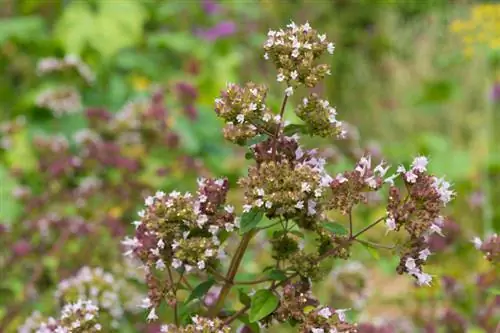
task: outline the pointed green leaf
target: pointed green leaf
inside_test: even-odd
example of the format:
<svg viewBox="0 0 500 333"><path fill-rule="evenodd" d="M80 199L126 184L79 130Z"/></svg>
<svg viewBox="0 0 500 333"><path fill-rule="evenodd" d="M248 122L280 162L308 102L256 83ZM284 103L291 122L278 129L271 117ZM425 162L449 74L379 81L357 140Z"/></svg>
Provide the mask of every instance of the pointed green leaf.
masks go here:
<svg viewBox="0 0 500 333"><path fill-rule="evenodd" d="M348 230L343 226L340 224L336 222L326 222L328 223L323 223L323 228L337 235L346 235L348 234Z"/></svg>
<svg viewBox="0 0 500 333"><path fill-rule="evenodd" d="M249 313L249 321L252 323L260 320L264 318L273 312L277 308L279 304L279 300L277 296L272 292L268 290L258 290L252 298L251 305Z"/></svg>
<svg viewBox="0 0 500 333"><path fill-rule="evenodd" d="M264 215L262 211L257 208L252 208L249 212L245 213L243 213L241 217L240 228L240 234L244 234L254 229L262 219Z"/></svg>
<svg viewBox="0 0 500 333"><path fill-rule="evenodd" d="M239 300L242 304L246 306L250 306L251 302L251 300L250 296L248 296L246 292L241 289L238 289L238 292Z"/></svg>
<svg viewBox="0 0 500 333"><path fill-rule="evenodd" d="M210 279L206 281L201 283L195 287L186 301L186 304L192 301L192 300L199 299L205 295L213 285L214 285L215 281L214 279Z"/></svg>
<svg viewBox="0 0 500 333"><path fill-rule="evenodd" d="M286 280L287 278L286 274L282 270L276 269L270 270L267 274L269 277L270 278L274 280L281 281Z"/></svg>

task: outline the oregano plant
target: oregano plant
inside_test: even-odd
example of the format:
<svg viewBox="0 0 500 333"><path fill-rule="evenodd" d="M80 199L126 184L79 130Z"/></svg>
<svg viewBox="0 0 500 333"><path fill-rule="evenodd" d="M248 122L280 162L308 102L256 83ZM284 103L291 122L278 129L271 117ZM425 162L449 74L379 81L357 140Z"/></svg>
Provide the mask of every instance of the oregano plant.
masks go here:
<svg viewBox="0 0 500 333"><path fill-rule="evenodd" d="M242 323L247 331L258 331L262 328L284 323L290 324L298 332L318 333L357 332L358 324L348 321L348 311L333 304L321 304L312 292L313 285L324 278L332 259L351 260L353 244L358 243L371 248L390 248L393 256L399 256L399 265L393 269L399 274L406 274L419 285L431 285L432 277L422 269L430 253L427 242L432 233L440 234L443 221L442 211L455 194L447 181L427 172L427 157L417 156L409 166L401 165L389 176L390 166L383 162L376 165L368 155L362 157L352 169L330 176L324 158L315 150L301 146L299 134L340 140L347 135L347 128L337 117L336 109L314 92L303 96L295 108L289 107L289 101L301 91L313 88L330 73L330 66L320 61L325 55L334 53L335 45L308 24L298 25L292 22L286 28L269 32L264 47L264 58L273 63L277 70L277 81L285 85L280 108L274 111L266 103L268 88L264 85L250 82L243 85L229 84L215 101L215 111L225 124L223 131L226 139L234 144L250 147L246 157L252 161L246 175L238 181L237 187L230 187L228 179L199 179L196 193L164 192L160 189L145 199L145 208L138 213L134 234L123 241L127 256L137 260L144 271L148 292L141 305L147 312L145 320L160 323L162 332L230 332ZM72 332L91 332L101 330L94 306L81 299L63 311L61 319L54 319L51 332L65 325L73 325ZM238 277L244 257L251 247L251 241L263 233L270 247L273 266L263 267L260 279L245 280ZM369 195L375 192L386 193L385 214L370 222L355 221L353 211L356 207L366 203ZM400 242L394 246L366 241L363 237L379 224L385 224L388 233L400 233ZM228 203L228 193L233 190L242 195L242 207L234 207ZM294 112L302 124L286 124L286 112ZM332 211L345 217L337 221L330 219ZM200 282L192 285L193 277Z"/></svg>

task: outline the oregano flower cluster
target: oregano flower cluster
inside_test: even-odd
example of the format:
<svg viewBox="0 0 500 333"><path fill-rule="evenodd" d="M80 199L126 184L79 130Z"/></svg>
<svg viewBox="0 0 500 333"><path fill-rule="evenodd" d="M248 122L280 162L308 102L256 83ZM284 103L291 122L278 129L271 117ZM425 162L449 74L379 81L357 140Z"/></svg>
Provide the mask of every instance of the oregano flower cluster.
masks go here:
<svg viewBox="0 0 500 333"><path fill-rule="evenodd" d="M164 192L160 190L145 199L145 208L139 212L135 235L123 241L127 255L141 259L149 291L141 306L148 310L147 321L164 320L159 307L164 299L172 309L172 323L162 325L161 332L229 332L237 319L243 321L247 330L253 325L269 327L277 322L291 324L304 333L358 332L357 325L348 320L350 310L320 303L313 295L312 283L322 279L332 269L328 259L349 259L355 243L376 247L388 247L382 244L370 243L359 237L378 225L385 223L388 233L404 231L406 235L395 251L400 257L400 264L395 271L413 276L419 285L431 285L432 277L421 268L431 254L428 243L431 234L442 234L443 210L454 194L449 183L427 171L427 158L419 155L408 170L402 165L391 175L389 164L383 161L375 163L369 155L362 156L352 170L330 175L327 159L316 150L303 147L300 134L333 139L348 138L348 127L338 120L336 108L316 94L308 93L292 108L303 124L290 124L285 121L287 110L297 88L310 89L331 72L329 65L322 63L323 55L333 54L335 46L308 24L298 25L292 22L284 30L270 31L264 46L264 58L270 60L277 68L277 81L287 83L280 109L274 110L265 103L269 90L265 85L250 83L242 85L230 83L215 101L215 112L225 123L224 136L229 141L248 148L247 158L253 162L245 176L240 178L236 185L242 190L242 206L234 208L226 203L231 183L226 179L200 179L197 193ZM246 281L237 278L244 256L256 234L270 228L268 236L273 264L262 272L262 278ZM372 193L387 193L386 214L371 223L357 224L353 213L356 207L367 202ZM234 310L228 304L237 284L254 286L255 293L248 293L239 288L239 300L244 306ZM198 277L203 281L193 289L187 277ZM344 223L332 221L330 215L336 212L345 218ZM240 239L234 253L229 253L236 236ZM179 290L192 290L187 299ZM205 295L213 289L208 303Z"/></svg>

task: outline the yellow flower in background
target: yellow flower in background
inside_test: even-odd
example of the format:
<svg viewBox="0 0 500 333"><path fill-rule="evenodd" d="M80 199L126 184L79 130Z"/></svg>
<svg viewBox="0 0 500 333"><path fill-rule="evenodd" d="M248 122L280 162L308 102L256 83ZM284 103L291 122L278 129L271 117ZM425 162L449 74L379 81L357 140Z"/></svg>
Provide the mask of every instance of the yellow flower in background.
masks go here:
<svg viewBox="0 0 500 333"><path fill-rule="evenodd" d="M151 82L147 77L139 75L133 75L131 79L132 83L132 87L133 87L135 91L140 92L145 91L150 87L151 83Z"/></svg>
<svg viewBox="0 0 500 333"><path fill-rule="evenodd" d="M459 36L464 44L463 50L465 57L472 57L476 49L481 47L485 47L492 50L500 50L500 4L480 4L480 5L471 6L470 17L464 20L458 19L452 21L449 27L451 32Z"/></svg>

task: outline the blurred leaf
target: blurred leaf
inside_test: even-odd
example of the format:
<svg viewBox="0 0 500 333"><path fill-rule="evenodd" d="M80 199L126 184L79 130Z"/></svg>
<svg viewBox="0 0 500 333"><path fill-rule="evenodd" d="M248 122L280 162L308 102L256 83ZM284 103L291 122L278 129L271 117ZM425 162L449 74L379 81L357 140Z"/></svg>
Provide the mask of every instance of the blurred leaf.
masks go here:
<svg viewBox="0 0 500 333"><path fill-rule="evenodd" d="M284 271L278 269L274 269L270 271L267 274L271 279L279 281L282 281L287 279L287 277Z"/></svg>
<svg viewBox="0 0 500 333"><path fill-rule="evenodd" d="M0 45L9 40L13 38L23 41L33 41L40 38L45 34L46 25L42 18L37 16L22 16L24 17L3 18L1 19L0 28Z"/></svg>
<svg viewBox="0 0 500 333"><path fill-rule="evenodd" d="M0 223L7 221L6 222L10 223L17 218L21 212L21 207L19 203L15 200L12 194L13 189L18 186L16 182L9 174L7 169L0 165Z"/></svg>
<svg viewBox="0 0 500 333"><path fill-rule="evenodd" d="M343 226L340 224L336 222L326 222L328 223L323 223L322 226L325 229L337 235L346 235L348 234L348 230Z"/></svg>
<svg viewBox="0 0 500 333"><path fill-rule="evenodd" d="M195 287L188 298L185 303L186 304L196 299L200 299L208 292L210 288L214 285L215 281L214 279L209 279L206 281L201 283Z"/></svg>
<svg viewBox="0 0 500 333"><path fill-rule="evenodd" d="M277 307L279 303L278 297L272 292L268 290L258 290L253 296L251 301L251 305L249 313L249 321L252 323L262 319L274 311Z"/></svg>
<svg viewBox="0 0 500 333"><path fill-rule="evenodd" d="M12 137L12 144L6 152L6 158L8 165L12 168L17 168L21 169L25 171L31 171L35 169L37 164L37 159L33 150L31 142L28 131L25 129L18 132Z"/></svg>
<svg viewBox="0 0 500 333"><path fill-rule="evenodd" d="M148 37L147 42L150 47L163 47L168 49L176 53L180 53L197 54L204 54L206 50L210 47L208 44L203 47L201 46L204 42L193 36L193 34L188 32L162 32L158 33L151 33Z"/></svg>
<svg viewBox="0 0 500 333"><path fill-rule="evenodd" d="M366 243L360 243L362 242L358 243L361 244L366 250L370 255L373 258L378 261L379 259L380 261L380 254L377 248L373 247Z"/></svg>
<svg viewBox="0 0 500 333"><path fill-rule="evenodd" d="M247 295L247 293L241 289L238 289L238 292L239 300L242 304L246 306L250 306L251 302L251 297Z"/></svg>
<svg viewBox="0 0 500 333"><path fill-rule="evenodd" d="M65 7L64 11L55 28L55 36L62 44L67 53L81 54L86 46L90 46L97 50L103 58L107 58L111 57L119 50L133 45L140 40L142 33L146 15L141 3L133 0L117 2L112 2L103 0L98 2L97 11L93 11L89 3L80 1L74 1Z"/></svg>
<svg viewBox="0 0 500 333"><path fill-rule="evenodd" d="M499 296L500 294L500 287L493 287L491 288L487 289L488 293L492 294L496 296Z"/></svg>
<svg viewBox="0 0 500 333"><path fill-rule="evenodd" d="M254 207L249 212L243 213L241 217L240 228L240 234L244 234L254 229L259 223L262 219L264 215L264 212L259 209Z"/></svg>
<svg viewBox="0 0 500 333"><path fill-rule="evenodd" d="M439 80L431 80L424 83L423 89L421 95L419 99L419 104L438 104L443 103L447 101L451 98L454 91L454 86L450 80Z"/></svg>
<svg viewBox="0 0 500 333"><path fill-rule="evenodd" d="M297 133L305 134L309 134L307 125L303 124L289 124L291 125L287 125L284 129L284 134L288 136L291 136Z"/></svg>
<svg viewBox="0 0 500 333"><path fill-rule="evenodd" d="M268 139L269 137L268 135L262 134L263 135L258 135L251 139L247 140L245 144L248 146L253 146L251 145L257 144L264 141Z"/></svg>

